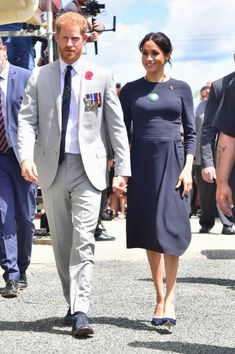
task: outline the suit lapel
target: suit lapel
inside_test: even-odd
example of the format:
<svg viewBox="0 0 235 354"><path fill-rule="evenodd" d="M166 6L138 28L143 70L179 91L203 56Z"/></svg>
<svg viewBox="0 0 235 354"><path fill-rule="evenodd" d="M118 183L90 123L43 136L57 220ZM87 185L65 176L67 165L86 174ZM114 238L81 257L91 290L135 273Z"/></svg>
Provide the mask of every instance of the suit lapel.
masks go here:
<svg viewBox="0 0 235 354"><path fill-rule="evenodd" d="M62 118L62 106L61 87L61 76L59 64L59 62L58 60L56 61L50 65L49 78L45 78L49 80L50 80L51 88L51 90L55 104L57 112L57 115L58 123L61 130Z"/></svg>
<svg viewBox="0 0 235 354"><path fill-rule="evenodd" d="M15 85L16 77L16 72L12 66L10 64L9 68L9 72L7 88L7 92L12 93L8 95L7 96L6 106L8 119L10 118L11 120L11 113L10 115L11 109L12 99Z"/></svg>

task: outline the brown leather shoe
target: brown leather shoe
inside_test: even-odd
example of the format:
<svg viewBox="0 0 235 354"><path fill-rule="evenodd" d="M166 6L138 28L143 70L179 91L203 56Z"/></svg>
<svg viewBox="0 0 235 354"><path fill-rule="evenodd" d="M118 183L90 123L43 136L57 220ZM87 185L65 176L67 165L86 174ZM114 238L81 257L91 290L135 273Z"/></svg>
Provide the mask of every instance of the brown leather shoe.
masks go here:
<svg viewBox="0 0 235 354"><path fill-rule="evenodd" d="M12 280L8 280L6 283L5 289L2 290L2 297L8 298L12 298L17 297L19 291L18 282L19 281Z"/></svg>
<svg viewBox="0 0 235 354"><path fill-rule="evenodd" d="M86 337L94 334L94 330L93 329L90 325L87 315L84 313L79 311L74 314L73 319L72 332L71 332L73 336L80 337Z"/></svg>

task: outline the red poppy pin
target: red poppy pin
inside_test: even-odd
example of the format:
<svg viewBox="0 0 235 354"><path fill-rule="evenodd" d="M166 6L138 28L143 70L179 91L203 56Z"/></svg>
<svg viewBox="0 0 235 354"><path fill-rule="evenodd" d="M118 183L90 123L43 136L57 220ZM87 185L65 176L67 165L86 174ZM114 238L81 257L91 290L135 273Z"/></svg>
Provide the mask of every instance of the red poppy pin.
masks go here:
<svg viewBox="0 0 235 354"><path fill-rule="evenodd" d="M91 80L93 75L93 72L89 71L88 70L85 74L85 79L87 80Z"/></svg>

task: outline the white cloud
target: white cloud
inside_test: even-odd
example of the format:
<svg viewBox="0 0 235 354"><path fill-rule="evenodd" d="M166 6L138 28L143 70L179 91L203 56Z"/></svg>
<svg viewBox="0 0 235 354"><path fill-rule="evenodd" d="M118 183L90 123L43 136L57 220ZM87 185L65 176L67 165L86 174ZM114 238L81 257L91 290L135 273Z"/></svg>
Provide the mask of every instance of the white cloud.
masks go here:
<svg viewBox="0 0 235 354"><path fill-rule="evenodd" d="M183 78L190 83L194 90L203 86L208 79L213 78L215 79L225 75L234 70L233 55L235 44L235 28L234 24L235 2L232 0L209 0L205 1L183 0L168 0L169 14L167 24L164 30L171 38L175 49L173 57L174 69L174 73L178 76Z"/></svg>
<svg viewBox="0 0 235 354"><path fill-rule="evenodd" d="M234 22L235 2L232 0L225 0L226 7L221 7L221 0L208 0L204 2L191 0L168 0L169 12L169 18L165 30L176 43L176 48L179 47L187 57L209 55L225 55L224 51L231 53L231 48L234 48L235 33L234 26Z"/></svg>

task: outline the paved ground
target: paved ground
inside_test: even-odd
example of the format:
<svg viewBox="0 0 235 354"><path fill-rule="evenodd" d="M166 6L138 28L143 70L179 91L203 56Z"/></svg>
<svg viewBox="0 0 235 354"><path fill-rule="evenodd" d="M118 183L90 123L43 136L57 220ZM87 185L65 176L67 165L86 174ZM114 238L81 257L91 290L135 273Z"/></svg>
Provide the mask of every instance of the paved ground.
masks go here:
<svg viewBox="0 0 235 354"><path fill-rule="evenodd" d="M21 292L19 297L11 300L0 297L0 354L47 353L111 354L128 353L139 353L143 354L154 353L174 353L231 354L235 352L235 236L224 236L220 235L221 227L218 221L209 236L198 234L198 219L191 219L193 238L190 247L181 259L178 281L177 300L177 326L171 331L161 328L157 329L151 326L150 321L154 305L155 297L144 250L126 250L125 245L125 220L105 222L108 232L116 236L116 242L96 242L96 261L94 273L92 302L90 314L96 334L93 338L82 340L74 339L70 334L70 328L64 327L61 320L67 309L61 291L60 283L57 275L51 245L34 245L31 265L28 274L30 284L27 290ZM1 278L0 287L4 285Z"/></svg>

